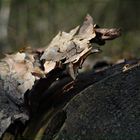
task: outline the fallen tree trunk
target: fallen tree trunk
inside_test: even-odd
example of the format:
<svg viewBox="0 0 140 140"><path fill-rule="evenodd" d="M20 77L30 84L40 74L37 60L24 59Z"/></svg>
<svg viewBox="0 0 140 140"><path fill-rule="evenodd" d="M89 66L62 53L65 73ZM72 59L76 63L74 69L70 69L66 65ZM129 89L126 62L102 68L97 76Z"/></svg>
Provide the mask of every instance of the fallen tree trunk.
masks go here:
<svg viewBox="0 0 140 140"><path fill-rule="evenodd" d="M137 139L139 130L139 119L137 115L139 112L139 74L139 63L137 60L137 64L130 64L133 66L127 71L123 71L124 66L129 63L134 63L131 61L118 64L113 66L109 68L99 72L95 73L93 72L85 74L79 75L77 83L73 84L68 79L62 82L65 83L58 88L53 89L55 90L51 90L52 95L48 100L43 98L41 105L38 110L38 114L35 119L32 120L30 124L27 128L24 133L24 138L39 139L47 140L58 139L96 139L101 139L105 138L110 139L125 139L126 137L129 139ZM69 83L69 86L65 87L66 83ZM70 89L70 85L72 86ZM132 135L130 136L130 132Z"/></svg>
<svg viewBox="0 0 140 140"><path fill-rule="evenodd" d="M76 139L84 140L95 139L114 139L118 140L125 139L131 140L132 139L139 139L140 124L140 120L139 116L140 112L140 66L138 65L131 69L126 72L120 72L109 76L97 83L92 85L84 90L72 99L64 108L66 114L66 118L64 123L56 137L55 140L67 139L71 140ZM48 140L47 137L46 133L46 140Z"/></svg>
<svg viewBox="0 0 140 140"><path fill-rule="evenodd" d="M39 140L68 139L102 139L104 138L111 139L113 135L114 139L121 139L127 136L128 133L135 133L136 136L133 135L129 138L136 139L138 130L140 129L138 121L139 95L139 60L125 62L104 68L96 68L98 71L91 70L90 72L79 74L77 77L77 71L82 65L87 56L93 51L91 48L91 43L95 43L102 45L108 40L114 39L120 35L120 29L102 29L93 24L92 18L88 15L84 23L80 28L76 28L69 33L62 32L58 34L46 50L31 50L33 49L21 50L17 54L7 55L0 63L0 87L1 91L0 98L0 136L2 140L19 139ZM124 136L121 132L125 132ZM53 66L50 69L49 66ZM128 129L126 127L128 123Z"/></svg>
<svg viewBox="0 0 140 140"><path fill-rule="evenodd" d="M30 105L31 110L30 122L26 125L24 122L28 120L28 114L30 109L26 110L18 104L14 103L9 97L5 96L1 99L1 104L5 107L1 106L1 110L6 110L3 114L8 117L1 117L1 123L5 122L4 123L4 128L2 133L7 129L8 134L11 133L9 126L13 129L12 124L14 124L15 120L18 120L24 124L17 128L17 134L13 134L15 137L20 131L22 137L28 139L35 139L39 137L45 139L52 139L57 135L57 139L62 139L63 136L66 139L74 139L74 137L84 139L92 138L93 137L98 138L103 137L101 138L107 137L111 139L111 135L117 139L121 139L124 135L119 134L123 127L125 135L126 134L127 126L125 130L125 119L129 126L133 123L133 127L128 127L132 133L139 130L139 124L137 120L137 116L139 104L138 100L139 90L139 61L136 60L134 63L130 61L119 64L114 65L97 72L92 71L78 76L77 80L74 83L71 78L65 77L56 82L52 85L50 80L53 75L55 79L61 72L61 70L56 70L49 75L48 79L44 78L36 83L33 88L28 94L30 95L28 98ZM119 116L124 120L119 122L115 113L118 112L117 108L125 117L125 118L121 115ZM95 126L95 133L96 135L97 126L100 134L95 137L94 133L90 133ZM129 64L133 67L123 72L124 67ZM109 111L114 112L108 121L107 111L111 115ZM102 123L96 124L96 121L100 122L108 123L109 125L102 126ZM82 121L77 117L83 116L87 121ZM137 100L133 99L133 94L136 94L137 98ZM130 119L130 115L134 116L134 121ZM104 106L115 106L109 109ZM89 115L84 115L87 109ZM94 117L98 117L94 123L91 122L94 121ZM7 136L7 133L4 133L4 139ZM126 106L126 108L121 110L122 106ZM90 130L86 128L87 122ZM105 127L101 132L100 127ZM137 138L133 135L129 138ZM2 92L1 97L3 96L5 91ZM121 126L115 127L118 123ZM86 125L83 129L81 125ZM59 74L54 76L54 73L58 73ZM87 89L81 93L80 92L85 89ZM112 120L116 125L112 124ZM117 132L117 136L113 134ZM135 105L136 109L132 107ZM132 114L128 113L134 111ZM108 134L111 130L112 133ZM121 106L118 109L117 106ZM86 103L86 108L84 107ZM23 131L26 126L25 131ZM6 103L8 104L6 107ZM7 120L9 121L7 124ZM66 134L63 132L67 132ZM91 86L88 88L86 87Z"/></svg>

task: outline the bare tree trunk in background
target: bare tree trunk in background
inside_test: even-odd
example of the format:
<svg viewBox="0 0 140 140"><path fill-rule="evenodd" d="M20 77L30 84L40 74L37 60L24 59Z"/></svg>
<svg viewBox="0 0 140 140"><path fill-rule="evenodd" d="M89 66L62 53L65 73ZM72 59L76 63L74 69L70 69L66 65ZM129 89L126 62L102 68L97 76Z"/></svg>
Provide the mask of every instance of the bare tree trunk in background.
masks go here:
<svg viewBox="0 0 140 140"><path fill-rule="evenodd" d="M1 4L0 15L0 49L2 50L9 49L8 44L8 27L10 12L10 8L11 0L1 0Z"/></svg>

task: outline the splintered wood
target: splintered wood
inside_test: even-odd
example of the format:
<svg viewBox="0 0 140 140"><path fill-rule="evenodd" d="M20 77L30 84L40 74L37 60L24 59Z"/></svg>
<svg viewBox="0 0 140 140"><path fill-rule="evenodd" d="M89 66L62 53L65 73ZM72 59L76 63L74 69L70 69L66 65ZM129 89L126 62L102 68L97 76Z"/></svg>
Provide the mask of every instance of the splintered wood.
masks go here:
<svg viewBox="0 0 140 140"><path fill-rule="evenodd" d="M73 29L68 33L64 32L60 32L56 35L48 46L46 46L45 52L43 49L39 50L27 49L21 51L21 50L17 53L8 55L0 61L0 83L1 91L0 114L4 114L0 116L0 138L4 132L9 126L13 122L11 121L13 117L18 115L20 119L21 113L23 113L24 119L25 121L28 120L28 114L26 118L26 111L28 112L24 107L25 103L29 103L32 110L36 109L34 105L36 102L40 103L39 99L40 95L50 87L58 78L60 79L66 75L66 73L70 75L74 80L78 74L78 69L81 68L84 61L89 54L100 52L99 48L94 47L94 43L99 45L103 45L106 40L111 40L116 38L120 36L120 29L113 29L99 28L98 25L94 24L91 16L87 15L82 25L77 27ZM30 93L30 99L25 98L27 93ZM19 108L22 107L26 110L25 112ZM5 119L1 118L3 115Z"/></svg>
<svg viewBox="0 0 140 140"><path fill-rule="evenodd" d="M7 95L12 97L14 99L15 97L17 101L20 102L20 99L23 103L23 97L25 92L29 89L29 90L32 89L32 85L33 86L36 79L36 78L33 74L32 76L32 72L34 72L36 68L34 65L35 64L35 60L33 57L33 55L25 53L19 53L18 51L18 53L10 55L6 55L6 57L5 58L1 60L0 64L1 80L3 80L3 87Z"/></svg>
<svg viewBox="0 0 140 140"><path fill-rule="evenodd" d="M68 33L64 32L60 32L55 36L51 42L47 47L45 51L42 49L34 50L30 48L28 48L24 50L14 54L8 55L3 59L1 60L0 65L0 76L3 81L4 89L9 96L10 94L12 98L16 98L18 102L20 98L22 100L23 100L24 94L27 90L31 90L33 85L35 81L43 77L45 78L49 72L56 68L63 68L63 71L66 71L74 80L78 74L78 69L81 68L83 63L87 56L93 53L101 52L100 51L100 49L94 47L94 43L101 45L103 45L104 44L106 40L110 40L120 36L120 29L114 29L99 28L98 25L94 24L91 16L87 15L82 25L77 27L73 29Z"/></svg>
<svg viewBox="0 0 140 140"><path fill-rule="evenodd" d="M41 61L43 58L46 61L44 65L46 73L47 72L48 72L55 68L55 67L59 66L66 65L67 67L68 72L73 79L75 79L78 74L78 69L81 68L83 63L87 56L93 53L95 53L100 52L99 48L95 48L93 43L96 43L100 45L100 44L105 43L105 40L110 40L120 36L120 30L118 29L106 29L98 28L98 26L92 22L94 21L90 15L87 15L83 24L81 27L79 26L75 28L68 33L64 32L59 32L56 36L47 47L45 51L41 57Z"/></svg>

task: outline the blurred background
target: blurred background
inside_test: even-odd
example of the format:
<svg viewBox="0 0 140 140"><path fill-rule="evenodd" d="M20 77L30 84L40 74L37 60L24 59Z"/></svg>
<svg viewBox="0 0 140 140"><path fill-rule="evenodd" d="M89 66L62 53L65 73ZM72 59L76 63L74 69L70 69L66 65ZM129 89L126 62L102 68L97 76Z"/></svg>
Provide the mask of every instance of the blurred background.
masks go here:
<svg viewBox="0 0 140 140"><path fill-rule="evenodd" d="M0 0L0 56L2 57L4 53L8 53L17 51L22 48L29 46L34 47L45 47L58 32L59 30L68 31L73 28L80 24L82 24L83 20L87 13L91 14L96 24L97 23L100 27L117 27L122 29L122 36L115 40L107 42L105 46L102 46L103 53L97 56L102 57L110 58L114 60L125 58L129 59L137 57L138 58L140 54L140 1L138 0Z"/></svg>

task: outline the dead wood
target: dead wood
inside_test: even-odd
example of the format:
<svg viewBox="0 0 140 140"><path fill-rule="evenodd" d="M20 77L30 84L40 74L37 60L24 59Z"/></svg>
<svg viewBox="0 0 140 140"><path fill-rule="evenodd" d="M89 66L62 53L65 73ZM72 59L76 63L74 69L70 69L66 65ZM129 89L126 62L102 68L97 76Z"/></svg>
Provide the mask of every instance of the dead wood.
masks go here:
<svg viewBox="0 0 140 140"><path fill-rule="evenodd" d="M123 63L108 67L108 68L98 72L90 72L86 74L80 74L77 79L74 83L69 77L63 79L56 83L44 93L44 95L40 103L40 105L37 111L38 115L37 115L36 119L32 120L24 136L25 138L30 136L33 140L39 136L40 136L40 139L51 140L55 135L59 139L78 139L76 138L82 139L92 139L93 135L96 139L97 137L93 134L89 132L93 130L94 124L96 125L96 121L92 123L92 118L97 117L98 111L93 112L94 108L99 107L100 113L104 114L104 106L109 106L114 104L116 99L117 103L122 102L120 106L125 106L125 102L130 106L136 103L136 108L140 107L139 106L138 102L133 100L133 89L138 96L139 92L137 92L139 80L139 61L129 61ZM115 134L118 130L120 132L123 126L123 123L116 120L115 124L116 123L120 123L120 127L116 128L111 122L116 118L112 118L109 123L110 127L109 132L111 128ZM102 138L107 137L111 140L111 134L104 132L100 132ZM120 108L120 112L125 111L126 115L125 119L130 125L134 122L127 120L127 115L132 115L128 113L124 110ZM138 122L137 117L133 119L136 119L137 123L133 125L132 132L133 133L133 130L139 130L139 126L137 129ZM130 65L130 69L126 70L126 72L122 72L125 65ZM87 121L85 121L81 124L79 116L83 116ZM104 118L101 117L97 119L104 121L109 117L103 114ZM83 112L78 112L77 107L83 108ZM87 135L83 136L81 130L82 128L84 132L85 130ZM111 112L116 112L118 108L112 108ZM118 139L121 139L122 135L118 133ZM85 115L86 109L90 115L87 116ZM131 94L127 97L122 95L125 94ZM83 128L81 125L88 125L87 127ZM128 110L131 111L134 109L128 107ZM61 125L56 126L56 121L59 125L59 120ZM132 135L131 139L132 138L136 138L137 136ZM104 126L105 131L109 126ZM99 100L98 98L102 98L103 102ZM109 104L106 100L110 100ZM112 134L114 138L117 136ZM96 92L96 87L99 89ZM46 123L44 125L44 118ZM124 127L124 134L126 129ZM89 126L91 129L86 128ZM85 103L87 107L85 109ZM60 116L58 115L60 110ZM90 87L92 84L93 88ZM75 121L73 120L77 117ZM107 118L104 120L105 116ZM95 97L97 96L97 100ZM76 117L76 113L77 111L77 115ZM75 128L73 131L73 127ZM42 131L40 132L40 128ZM136 99L139 100L139 98ZM135 113L132 114L135 115ZM123 116L120 117L123 118Z"/></svg>
<svg viewBox="0 0 140 140"><path fill-rule="evenodd" d="M119 140L126 139L130 140L132 139L136 140L139 139L140 123L139 115L140 111L140 78L139 80L140 74L140 68L139 63L126 71L113 74L97 83L90 86L84 90L72 99L63 109L66 113L67 119L65 119L65 122L58 133L54 139L59 140L63 139L70 140L77 139L81 140L98 139ZM46 136L46 140L48 140L47 138Z"/></svg>
<svg viewBox="0 0 140 140"><path fill-rule="evenodd" d="M29 140L34 138L30 138L30 130L28 134L27 132L32 124L36 127L30 129L36 129L33 133L37 133L42 123L41 120L45 113L47 113L47 117L46 122L51 122L51 124L48 123L47 128L49 127L52 131L52 133L49 129L46 133L51 135L50 138L60 129L66 118L64 110L59 114L59 109L64 107L70 100L72 98L80 92L89 86L111 75L115 72L120 72L122 69L122 64L97 72L93 71L86 73L82 74L78 74L78 69L81 68L84 61L88 55L99 52L101 49L93 47L95 42L100 45L104 44L106 40L111 40L116 38L120 36L120 29L111 29L101 28L97 27L90 15L87 15L85 20L81 27L79 26L72 30L68 33L64 32L59 32L58 34L52 41L46 50L34 50L30 48L21 50L17 53L8 55L0 61L0 86L1 92L0 97L0 136L8 140L9 134L14 138L11 139L16 139L22 136L26 138L28 136ZM60 115L60 122L53 118L53 116L58 119ZM58 122L58 125L54 126L54 122ZM57 114L58 118L56 116Z"/></svg>

